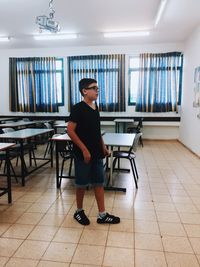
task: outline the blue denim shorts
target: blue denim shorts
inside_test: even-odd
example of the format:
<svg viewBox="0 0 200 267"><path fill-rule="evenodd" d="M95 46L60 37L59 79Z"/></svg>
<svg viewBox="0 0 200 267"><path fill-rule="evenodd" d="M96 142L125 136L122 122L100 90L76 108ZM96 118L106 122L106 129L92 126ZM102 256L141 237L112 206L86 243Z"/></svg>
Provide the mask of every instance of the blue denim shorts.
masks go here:
<svg viewBox="0 0 200 267"><path fill-rule="evenodd" d="M103 186L104 184L105 173L104 170L103 165L103 161L104 160L100 159L86 163L82 160L75 158L75 183L77 187L87 187L88 185L99 186Z"/></svg>

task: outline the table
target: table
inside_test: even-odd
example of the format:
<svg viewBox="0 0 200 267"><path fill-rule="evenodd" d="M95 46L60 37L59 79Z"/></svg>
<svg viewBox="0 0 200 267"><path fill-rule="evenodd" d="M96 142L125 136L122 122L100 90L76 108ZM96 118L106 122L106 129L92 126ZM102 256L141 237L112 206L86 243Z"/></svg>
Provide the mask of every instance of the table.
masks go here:
<svg viewBox="0 0 200 267"><path fill-rule="evenodd" d="M122 191L126 192L126 188L122 188L116 187L113 186L113 165L112 167L113 159L113 151L114 147L120 148L121 147L126 147L130 148L132 145L136 134L132 133L133 134L123 133L105 133L105 134L103 137L103 138L105 145L109 146L111 155L110 156L110 184L104 189L118 191Z"/></svg>
<svg viewBox="0 0 200 267"><path fill-rule="evenodd" d="M3 188L5 187L0 187L0 196L5 195L3 194L8 194L8 203L11 203L12 201L11 185L10 168L9 152L9 148L15 145L15 143L0 143L0 151L6 151L6 159L7 173L5 174L0 174L2 176L7 176L7 187Z"/></svg>
<svg viewBox="0 0 200 267"><path fill-rule="evenodd" d="M131 147L133 143L135 136L135 134L113 133L104 133L103 138L105 145L109 146L111 154L110 159L110 184L108 184L105 188L105 190L109 190L122 191L126 192L126 188L122 188L114 187L113 184L113 171L112 167L113 157L113 151L114 147L122 147L120 146L127 147ZM56 174L57 188L60 188L61 182L60 184L60 179L65 178L71 178L69 177L61 177L59 173L59 156L58 143L61 142L71 141L71 139L68 134L63 134L61 135L51 139L56 142Z"/></svg>
<svg viewBox="0 0 200 267"><path fill-rule="evenodd" d="M14 117L7 117L9 118L4 117L0 117L0 123L7 121L8 121L12 120L10 121L15 120L18 118Z"/></svg>
<svg viewBox="0 0 200 267"><path fill-rule="evenodd" d="M26 128L28 126L32 126L38 123L39 122L33 121L27 121L29 122L25 121L16 121L18 122L14 122L8 123L0 124L0 128L12 128L16 129L21 127Z"/></svg>
<svg viewBox="0 0 200 267"><path fill-rule="evenodd" d="M35 167L33 170L29 171L27 169L24 163L25 163L24 156L24 149L23 144L26 140L30 143L31 142L31 138L37 136L48 133L53 134L53 129L39 129L33 128L35 129L29 128L28 129L24 129L16 131L0 134L0 140L12 140L20 143L20 148L21 168L21 175L17 177L21 177L22 181L22 186L25 186L25 177L29 174L45 165L50 162L52 167L53 165L52 150L50 159L44 158L35 158L38 160L42 160L46 161L44 163L40 165ZM29 152L29 157L31 163L31 156Z"/></svg>
<svg viewBox="0 0 200 267"><path fill-rule="evenodd" d="M114 120L115 124L115 132L118 133L119 133L120 129L120 123L124 124L123 125L123 133L127 132L126 131L126 123L133 123L134 121L134 119L116 119Z"/></svg>
<svg viewBox="0 0 200 267"><path fill-rule="evenodd" d="M65 123L55 124L53 125L55 126L53 126L55 130L55 133L57 133L57 129L59 128L63 128L66 129L68 124L68 122Z"/></svg>

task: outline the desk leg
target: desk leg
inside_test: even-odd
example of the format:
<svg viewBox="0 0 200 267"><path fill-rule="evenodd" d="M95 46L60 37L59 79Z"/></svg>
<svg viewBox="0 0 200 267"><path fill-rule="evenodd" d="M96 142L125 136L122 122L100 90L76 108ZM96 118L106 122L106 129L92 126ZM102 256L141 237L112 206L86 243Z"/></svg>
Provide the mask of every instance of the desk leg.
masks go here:
<svg viewBox="0 0 200 267"><path fill-rule="evenodd" d="M10 163L9 156L9 152L7 149L6 153L6 157L7 171L7 179L8 195L8 203L12 203L12 198L11 187L11 183L10 168Z"/></svg>
<svg viewBox="0 0 200 267"><path fill-rule="evenodd" d="M25 186L25 163L24 154L23 141L20 141L20 150L21 164L21 174L22 182L22 186Z"/></svg>
<svg viewBox="0 0 200 267"><path fill-rule="evenodd" d="M57 188L60 188L59 177L59 155L57 141L56 144L56 184Z"/></svg>
<svg viewBox="0 0 200 267"><path fill-rule="evenodd" d="M113 148L111 145L111 149L110 162L110 186L108 183L107 186L104 187L105 190L110 191L121 191L126 192L126 188L114 187L113 184Z"/></svg>

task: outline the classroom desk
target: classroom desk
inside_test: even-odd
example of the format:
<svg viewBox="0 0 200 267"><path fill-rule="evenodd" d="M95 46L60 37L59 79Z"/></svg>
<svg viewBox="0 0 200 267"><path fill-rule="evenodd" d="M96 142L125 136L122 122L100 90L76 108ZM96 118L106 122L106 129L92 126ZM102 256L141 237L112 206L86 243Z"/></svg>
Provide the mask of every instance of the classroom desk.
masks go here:
<svg viewBox="0 0 200 267"><path fill-rule="evenodd" d="M116 187L113 186L113 163L113 153L114 147L118 148L122 147L126 147L130 148L132 145L136 134L120 133L105 133L105 135L103 137L104 142L110 149L110 179L109 183L105 189L109 190L120 191L126 192L126 188L122 188Z"/></svg>
<svg viewBox="0 0 200 267"><path fill-rule="evenodd" d="M0 124L0 128L11 128L15 129L20 128L24 128L32 126L37 124L39 122L33 121L27 121L29 122L25 121L16 121L18 122L14 122L8 123Z"/></svg>
<svg viewBox="0 0 200 267"><path fill-rule="evenodd" d="M134 132L133 134L120 133L122 134L116 133L104 133L103 138L105 145L109 146L111 155L110 156L110 181L105 188L105 190L109 190L120 191L126 192L126 188L122 188L116 187L113 186L113 170L112 166L113 158L113 151L114 147L128 147L132 146L135 136ZM65 143L63 142L71 141L70 137L66 133L51 139L56 142L56 179L57 188L60 188L61 182L60 182L63 177L60 176L59 171L59 156L58 143L61 142ZM65 177L68 178L70 177Z"/></svg>
<svg viewBox="0 0 200 267"><path fill-rule="evenodd" d="M7 121L11 121L14 120L15 122L16 118L17 117L10 117L6 118L4 117L0 117L0 123Z"/></svg>
<svg viewBox="0 0 200 267"><path fill-rule="evenodd" d="M114 120L115 124L115 133L119 133L120 131L120 124L124 125L123 126L123 133L127 132L126 131L126 124L129 123L133 123L134 121L134 119L116 119Z"/></svg>
<svg viewBox="0 0 200 267"><path fill-rule="evenodd" d="M11 203L12 201L11 185L10 168L9 152L9 148L10 148L16 144L14 143L0 143L0 151L5 151L6 153L6 162L7 170L6 174L2 174L1 172L0 176L7 176L7 187L0 187L0 196L5 195L3 194L8 194L8 203Z"/></svg>
<svg viewBox="0 0 200 267"><path fill-rule="evenodd" d="M20 144L20 149L21 169L21 175L18 177L21 177L22 181L22 186L25 186L25 177L29 175L29 174L45 165L50 162L51 162L51 167L53 164L52 154L51 152L51 157L47 159L48 158L35 158L38 160L42 160L46 161L42 164L36 167L30 171L28 171L25 164L24 153L24 147L23 145L26 140L29 143L31 143L31 138L37 136L42 135L48 133L53 134L53 129L39 129L33 128L35 129L27 128L29 129L24 129L16 131L0 134L0 140L11 140L15 142L19 142ZM29 152L29 157L31 163L31 156Z"/></svg>
<svg viewBox="0 0 200 267"><path fill-rule="evenodd" d="M60 129L67 129L68 122L65 123L55 124L53 125L55 126L53 126L55 130L55 133L57 133L57 130Z"/></svg>

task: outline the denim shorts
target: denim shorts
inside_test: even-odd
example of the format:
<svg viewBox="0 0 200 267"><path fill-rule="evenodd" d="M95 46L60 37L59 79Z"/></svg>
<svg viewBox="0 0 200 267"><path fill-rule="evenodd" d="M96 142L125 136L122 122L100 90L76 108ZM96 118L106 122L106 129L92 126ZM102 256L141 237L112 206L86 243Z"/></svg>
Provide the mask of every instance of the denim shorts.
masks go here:
<svg viewBox="0 0 200 267"><path fill-rule="evenodd" d="M87 187L88 185L99 186L103 186L104 184L104 180L105 174L103 166L103 161L104 160L100 159L86 163L82 160L75 158L75 183L77 187Z"/></svg>

